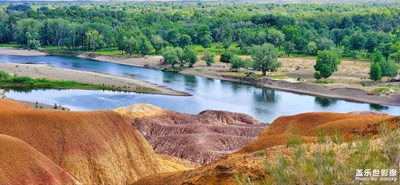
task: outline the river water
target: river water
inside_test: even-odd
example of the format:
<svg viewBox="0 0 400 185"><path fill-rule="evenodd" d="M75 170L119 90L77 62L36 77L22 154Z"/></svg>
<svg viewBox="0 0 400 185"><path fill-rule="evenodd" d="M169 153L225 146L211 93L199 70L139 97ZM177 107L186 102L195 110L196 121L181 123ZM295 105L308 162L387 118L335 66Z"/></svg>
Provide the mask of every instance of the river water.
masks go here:
<svg viewBox="0 0 400 185"><path fill-rule="evenodd" d="M249 85L224 81L197 76L185 75L174 73L169 73L147 68L136 67L73 57L49 56L20 56L0 55L0 62L43 64L48 64L55 67L97 72L136 78L192 94L193 96L185 97L119 92L92 90L56 90L52 89L42 90L33 90L29 92L23 92L16 90L8 90L7 96L14 99L60 105L65 106L77 111L86 110L105 110L130 105L137 103L149 103L163 108L180 112L197 114L201 111L208 109L231 111L246 113L264 122L271 122L277 117L307 112L345 112L365 110L375 110L396 115L400 114L400 107L394 106L385 106L354 102L299 94L277 90L260 88Z"/></svg>

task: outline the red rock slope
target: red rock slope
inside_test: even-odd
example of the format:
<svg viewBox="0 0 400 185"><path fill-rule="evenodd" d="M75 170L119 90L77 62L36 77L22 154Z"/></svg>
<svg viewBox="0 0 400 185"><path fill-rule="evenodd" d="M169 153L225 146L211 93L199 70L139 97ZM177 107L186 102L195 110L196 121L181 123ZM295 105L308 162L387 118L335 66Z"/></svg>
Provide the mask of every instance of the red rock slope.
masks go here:
<svg viewBox="0 0 400 185"><path fill-rule="evenodd" d="M84 184L110 184L114 185L131 183L142 177L156 173L160 171L160 167L155 154L151 147L139 132L135 129L123 118L117 113L110 111L80 112L46 111L25 110L23 111L0 111L0 133L9 135L20 139L36 149L77 179L80 182Z"/></svg>
<svg viewBox="0 0 400 185"><path fill-rule="evenodd" d="M81 184L56 164L35 149L19 139L9 136L0 134L0 144L1 148L0 153L0 184L9 184L18 185L35 184L58 185L70 185Z"/></svg>
<svg viewBox="0 0 400 185"><path fill-rule="evenodd" d="M171 155L200 164L206 164L216 160L223 156L227 155L236 151L256 138L266 125L260 123L256 120L245 114L220 111L204 111L197 115L183 114L175 112L164 110L154 106L145 104L138 104L134 106L118 108L114 110L130 120L133 126L141 132L153 147L157 153Z"/></svg>

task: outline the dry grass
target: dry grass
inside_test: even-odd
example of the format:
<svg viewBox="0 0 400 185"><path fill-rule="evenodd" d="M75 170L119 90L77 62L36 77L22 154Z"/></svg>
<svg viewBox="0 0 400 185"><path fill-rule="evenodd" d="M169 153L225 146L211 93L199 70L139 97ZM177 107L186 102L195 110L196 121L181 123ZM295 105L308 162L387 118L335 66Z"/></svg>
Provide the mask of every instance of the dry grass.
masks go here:
<svg viewBox="0 0 400 185"><path fill-rule="evenodd" d="M266 163L266 172L270 177L266 178L262 181L258 181L257 184L347 184L358 184L355 180L355 175L356 169L395 169L399 172L400 148L398 144L400 141L400 128L390 133L389 133L386 125L385 132L381 133L383 137L375 140L360 139L349 143L337 144L333 142L333 138L327 136L328 140L326 143L311 145L298 145L286 150L290 150L290 155L280 155L268 159ZM397 182L390 182L379 181L375 182L365 182L362 184L397 184Z"/></svg>
<svg viewBox="0 0 400 185"><path fill-rule="evenodd" d="M297 137L293 137L288 148L283 147L279 147L274 151L267 154L268 156L264 162L265 166L265 177L254 178L241 174L236 174L235 183L239 185L268 185L272 184L276 185L285 184L289 185L318 184L360 184L356 179L356 169L372 169L390 169L400 170L400 144L399 146L400 138L399 117L378 123L379 131L379 138L370 140L368 139L357 139L350 142L340 143L335 142L335 137L329 136L322 133L319 137L324 138L316 144L306 144L299 142L293 142L293 140L299 141ZM365 181L361 184L398 184L398 182L379 181Z"/></svg>
<svg viewBox="0 0 400 185"><path fill-rule="evenodd" d="M188 170L192 170L198 167L200 167L200 165L183 159L178 158L168 155L158 155L158 161L161 166L163 172L172 172Z"/></svg>

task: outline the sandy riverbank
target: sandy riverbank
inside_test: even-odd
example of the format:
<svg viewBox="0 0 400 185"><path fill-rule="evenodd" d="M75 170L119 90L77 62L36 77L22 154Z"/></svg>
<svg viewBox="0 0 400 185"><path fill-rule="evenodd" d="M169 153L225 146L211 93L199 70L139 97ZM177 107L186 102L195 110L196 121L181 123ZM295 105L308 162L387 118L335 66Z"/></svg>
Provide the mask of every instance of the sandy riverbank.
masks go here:
<svg viewBox="0 0 400 185"><path fill-rule="evenodd" d="M193 66L193 68L187 68L180 72L183 74L195 75L235 82L250 84L262 87L287 91L296 93L319 96L347 100L352 101L386 105L400 106L400 94L386 95L369 95L369 91L374 87L362 87L356 79L360 79L357 76L346 78L345 74L354 75L353 73L346 73L346 70L359 70L357 66L362 66L364 69L366 64L359 61L355 67L350 65L354 61L344 61L344 69L338 72L337 76L333 76L333 79L350 79L354 83L338 83L325 85L321 84L316 84L312 82L303 81L297 82L294 78L290 81L286 80L278 80L268 79L258 80L241 78L232 76L232 72L228 72L229 66L222 63L218 63L214 64L210 67L206 65L204 61L200 61ZM79 57L122 64L127 65L154 68L159 70L170 66L160 64L161 56L150 56L146 58L137 58L122 56L102 56L90 57L86 55L80 55ZM283 62L287 70L288 69L297 63L302 62L295 59L279 59L282 60L288 60ZM312 64L312 59L305 59L308 63ZM289 74L293 73L297 69L293 69ZM305 73L304 71L300 71L301 73Z"/></svg>
<svg viewBox="0 0 400 185"><path fill-rule="evenodd" d="M160 56L151 56L141 57L135 58L137 57L119 56L111 56L99 55L93 56L90 54L82 54L77 56L77 57L102 61L133 66L142 67L148 67L158 69L162 69L169 66L166 66L159 62L163 58Z"/></svg>
<svg viewBox="0 0 400 185"><path fill-rule="evenodd" d="M67 69L55 68L47 65L29 64L5 63L0 63L0 70L7 72L11 74L16 74L22 76L29 76L35 78L45 78L59 80L67 80L91 84L102 85L125 91L134 92L138 92L156 94L170 95L179 96L187 96L187 93L177 91L164 87L139 80L125 77L91 72L75 70Z"/></svg>
<svg viewBox="0 0 400 185"><path fill-rule="evenodd" d="M48 55L47 53L35 50L27 50L15 48L9 47L0 47L0 55L6 55L23 56L44 56Z"/></svg>

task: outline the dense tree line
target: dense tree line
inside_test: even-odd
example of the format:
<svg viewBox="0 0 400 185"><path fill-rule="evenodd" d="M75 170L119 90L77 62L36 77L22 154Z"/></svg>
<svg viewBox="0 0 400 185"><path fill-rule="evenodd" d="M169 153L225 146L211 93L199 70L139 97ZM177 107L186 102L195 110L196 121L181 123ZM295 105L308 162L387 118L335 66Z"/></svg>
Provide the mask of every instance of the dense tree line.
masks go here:
<svg viewBox="0 0 400 185"><path fill-rule="evenodd" d="M140 48L157 52L165 46L179 47L183 48L188 45L197 44L208 48L212 42L219 42L221 47L228 48L232 42L237 42L244 52L253 45L260 45L268 43L280 48L288 54L294 53L315 55L318 50L325 50L335 47L342 47L345 55L350 55L354 52L381 50L386 58L398 51L394 47L399 37L400 14L399 16L400 5L396 4L329 5L310 5L304 4L296 5L250 4L188 3L138 3L134 4L3 4L0 14L0 25L1 29L0 42L5 43L16 42L20 44L28 44L28 40L38 40L42 46L55 46L73 49L86 49L95 47L86 33L97 31L102 38L91 37L92 41L98 40L97 47L116 47L124 49L133 44L127 50L135 53L140 52Z"/></svg>
<svg viewBox="0 0 400 185"><path fill-rule="evenodd" d="M343 56L355 58L376 56L377 51L381 53L385 61L393 60L400 63L400 4L382 4L376 3L362 4L294 4L208 3L139 3L109 4L37 3L14 4L8 3L2 3L0 11L0 43L17 43L35 49L40 47L55 46L61 49L78 50L91 50L95 51L100 48L113 47L130 54L146 55L151 54L169 54L171 58L165 60L174 65L185 60L180 57L178 48L183 48L187 51L192 52L187 46L198 45L209 48L212 43L217 43L217 47L228 49L236 42L242 54L256 55L254 49L258 47L257 51L268 48L273 51L272 47L277 49L279 55L288 54L318 55L319 51L333 50L340 50ZM235 66L239 66L243 62L232 56L227 56L235 59ZM269 67L262 70L274 70L278 64L274 63ZM172 56L173 51L178 52L177 59ZM212 63L208 52L205 58ZM195 58L185 58L191 61ZM336 69L330 69L333 73Z"/></svg>

